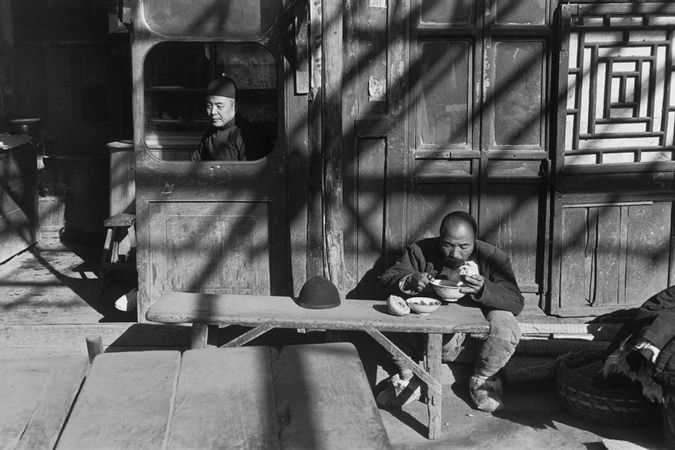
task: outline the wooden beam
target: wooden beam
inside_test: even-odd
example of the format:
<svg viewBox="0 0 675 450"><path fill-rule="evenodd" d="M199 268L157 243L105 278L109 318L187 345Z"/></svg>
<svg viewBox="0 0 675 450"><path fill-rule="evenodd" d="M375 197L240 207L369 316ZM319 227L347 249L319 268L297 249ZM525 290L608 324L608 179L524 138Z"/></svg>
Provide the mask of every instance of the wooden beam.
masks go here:
<svg viewBox="0 0 675 450"><path fill-rule="evenodd" d="M275 328L274 324L269 323L257 327L250 330L244 333L238 337L219 347L223 348L238 347L244 345L254 339L264 334L271 329Z"/></svg>
<svg viewBox="0 0 675 450"><path fill-rule="evenodd" d="M328 277L338 288L342 292L344 288L343 188L342 170L343 164L342 105L343 45L343 1L325 1L323 5L323 49L322 126L324 181L323 189L324 209L324 230L326 261L326 270Z"/></svg>
<svg viewBox="0 0 675 450"><path fill-rule="evenodd" d="M322 74L322 24L321 1L310 1L309 9L310 15L310 53L311 57L310 72L310 86L308 112L309 169L308 177L309 181L307 188L307 227L306 278L324 274L323 234L322 215L322 162L321 158L322 148L321 122L322 118L321 96Z"/></svg>

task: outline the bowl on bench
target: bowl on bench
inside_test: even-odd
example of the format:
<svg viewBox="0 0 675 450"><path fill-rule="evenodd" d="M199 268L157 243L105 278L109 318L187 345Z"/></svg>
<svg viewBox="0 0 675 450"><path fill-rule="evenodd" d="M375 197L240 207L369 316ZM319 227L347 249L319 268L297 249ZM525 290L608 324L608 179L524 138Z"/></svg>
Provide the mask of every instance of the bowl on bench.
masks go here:
<svg viewBox="0 0 675 450"><path fill-rule="evenodd" d="M439 297L444 300L450 302L455 302L467 294L460 292L462 286L458 286L458 282L446 280L441 280L435 279L430 282L431 286Z"/></svg>
<svg viewBox="0 0 675 450"><path fill-rule="evenodd" d="M429 314L439 308L442 303L438 300L433 298L427 297L412 297L406 300L406 302L411 310L421 315L425 315Z"/></svg>

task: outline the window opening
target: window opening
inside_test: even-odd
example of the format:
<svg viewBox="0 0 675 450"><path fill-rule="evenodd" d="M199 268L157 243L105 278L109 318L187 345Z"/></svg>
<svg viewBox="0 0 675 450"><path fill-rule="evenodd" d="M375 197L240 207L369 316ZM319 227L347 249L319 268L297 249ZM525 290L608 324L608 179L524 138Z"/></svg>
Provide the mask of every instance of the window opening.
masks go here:
<svg viewBox="0 0 675 450"><path fill-rule="evenodd" d="M253 43L162 42L149 51L144 66L145 114L145 140L149 153L161 160L185 161L195 159L233 161L252 161L264 158L273 148L276 142L278 101L277 65L274 56L262 45ZM223 74L233 80L236 86L234 98L235 119L224 126L214 123L207 113L208 83ZM210 139L210 150L217 149L222 145L240 148L242 141L245 147L244 156L236 159L223 157L218 151L200 152L201 157L195 158L195 154L204 139ZM236 132L232 132L231 125L236 125Z"/></svg>

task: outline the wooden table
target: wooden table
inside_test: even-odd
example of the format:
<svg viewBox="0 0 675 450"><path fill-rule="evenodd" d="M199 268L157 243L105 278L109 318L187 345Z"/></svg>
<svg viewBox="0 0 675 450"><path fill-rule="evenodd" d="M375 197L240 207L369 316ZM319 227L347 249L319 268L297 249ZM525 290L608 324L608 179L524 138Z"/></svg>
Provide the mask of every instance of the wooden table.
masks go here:
<svg viewBox="0 0 675 450"><path fill-rule="evenodd" d="M385 302L376 300L344 299L339 307L328 309L309 309L298 306L291 297L274 296L224 295L172 292L152 305L147 312L146 318L151 321L165 323L193 323L192 348L202 348L207 345L208 325L226 326L231 325L254 327L222 347L241 346L274 328L321 330L357 330L366 332L392 355L401 359L427 386L427 401L429 417L428 438L433 439L440 437L442 396L441 369L442 335L456 332L485 333L488 329L488 324L480 309L472 305L455 303L445 304L431 314L425 316L412 313L403 317L394 316L388 313ZM394 344L382 332L421 333L427 335L426 367L420 366Z"/></svg>

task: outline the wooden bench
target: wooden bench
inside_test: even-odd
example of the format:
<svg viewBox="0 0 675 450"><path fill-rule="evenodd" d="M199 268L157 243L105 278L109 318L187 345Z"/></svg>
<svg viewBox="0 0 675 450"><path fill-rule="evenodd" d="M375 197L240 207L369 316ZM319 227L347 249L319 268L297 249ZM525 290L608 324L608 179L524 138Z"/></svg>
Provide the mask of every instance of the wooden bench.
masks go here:
<svg viewBox="0 0 675 450"><path fill-rule="evenodd" d="M202 449L230 448L251 449L278 448L389 448L389 442L357 353L352 344L319 344L285 348L277 360L276 353L265 347L188 350L181 355L179 351L156 351L101 354L96 357L56 448L71 449L85 448Z"/></svg>
<svg viewBox="0 0 675 450"><path fill-rule="evenodd" d="M348 330L362 331L368 334L389 353L399 359L419 377L426 387L429 420L428 435L429 439L439 439L442 431L442 388L441 377L442 335L450 333L484 333L489 328L486 320L478 306L453 303L445 305L433 314L425 316L414 314L402 317L389 314L385 303L379 300L357 299L342 299L340 307L324 309L313 309L300 307L291 296L275 296L168 292L149 307L145 317L151 321L170 324L192 324L192 348L203 348L207 345L210 326L226 327L234 324L252 328L226 343L222 347L236 347L244 345L273 329ZM421 333L427 336L426 357L424 366L413 360L385 335L388 332Z"/></svg>

